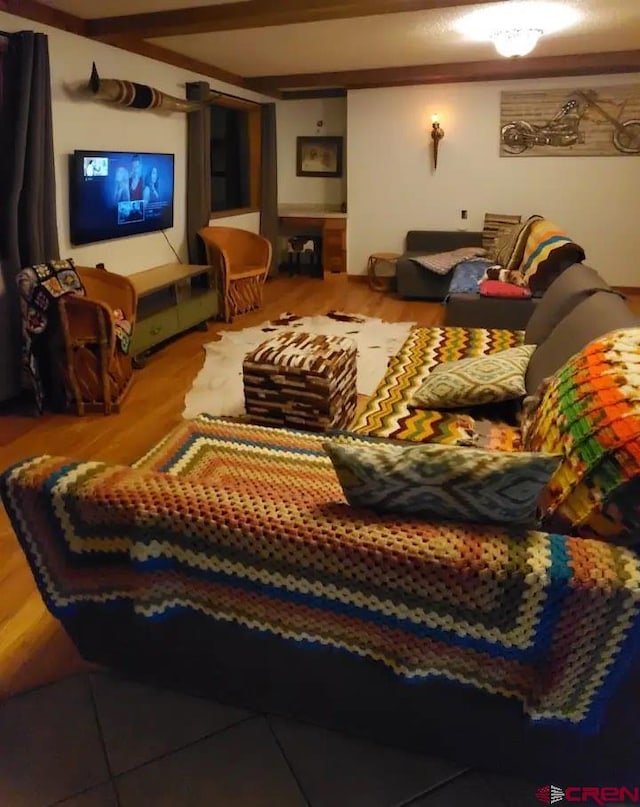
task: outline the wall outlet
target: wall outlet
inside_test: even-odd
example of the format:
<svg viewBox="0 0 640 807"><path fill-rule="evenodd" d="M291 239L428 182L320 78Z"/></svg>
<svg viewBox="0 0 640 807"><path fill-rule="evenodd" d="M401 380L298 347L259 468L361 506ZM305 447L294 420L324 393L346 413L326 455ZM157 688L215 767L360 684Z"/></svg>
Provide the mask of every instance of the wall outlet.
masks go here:
<svg viewBox="0 0 640 807"><path fill-rule="evenodd" d="M468 218L468 212L466 209L462 209L464 210L461 210L461 219L463 220L467 220Z"/></svg>

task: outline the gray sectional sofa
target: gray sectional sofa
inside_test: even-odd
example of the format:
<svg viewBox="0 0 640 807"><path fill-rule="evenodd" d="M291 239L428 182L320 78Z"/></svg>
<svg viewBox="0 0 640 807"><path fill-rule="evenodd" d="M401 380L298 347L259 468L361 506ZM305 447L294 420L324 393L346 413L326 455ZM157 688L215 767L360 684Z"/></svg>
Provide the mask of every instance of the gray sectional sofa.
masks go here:
<svg viewBox="0 0 640 807"><path fill-rule="evenodd" d="M538 296L527 299L512 299L481 297L477 294L448 294L453 272L443 276L430 272L411 259L415 257L447 251L467 246L478 246L482 244L482 233L469 231L431 231L413 230L406 234L406 251L397 262L397 291L401 297L409 299L422 299L435 302L446 302L445 324L449 326L488 328L503 328L517 330L525 328L538 303Z"/></svg>

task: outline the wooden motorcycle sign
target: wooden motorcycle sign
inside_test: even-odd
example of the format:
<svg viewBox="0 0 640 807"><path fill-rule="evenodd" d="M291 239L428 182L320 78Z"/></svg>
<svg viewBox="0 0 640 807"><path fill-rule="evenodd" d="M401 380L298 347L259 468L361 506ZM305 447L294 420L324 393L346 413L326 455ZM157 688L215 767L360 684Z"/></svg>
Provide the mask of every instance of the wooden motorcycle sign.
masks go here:
<svg viewBox="0 0 640 807"><path fill-rule="evenodd" d="M554 115L546 115L546 109L541 110L542 104L541 93L503 93L502 104L503 121L501 127L501 155L506 156L524 155L539 156L640 155L640 88L634 87L634 93L629 92L631 88L621 86L614 89L618 95L625 93L621 99L610 96L612 88L605 94L602 90L575 90L568 94L561 91L563 96L561 104L555 103ZM504 121L505 113L515 110L513 98L504 96L519 96L520 102L524 101L523 96L528 96L529 108L524 116ZM538 110L531 109L532 102L538 104Z"/></svg>

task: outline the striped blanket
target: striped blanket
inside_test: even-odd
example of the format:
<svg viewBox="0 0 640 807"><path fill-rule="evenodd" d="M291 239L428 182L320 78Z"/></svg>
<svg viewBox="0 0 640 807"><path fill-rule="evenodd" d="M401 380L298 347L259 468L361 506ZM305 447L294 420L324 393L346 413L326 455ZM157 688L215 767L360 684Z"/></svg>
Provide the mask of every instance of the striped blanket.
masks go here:
<svg viewBox="0 0 640 807"><path fill-rule="evenodd" d="M434 367L443 362L489 354L522 344L524 332L501 329L474 329L458 327L433 327L429 328L414 328L398 353L390 360L387 371L352 428L354 432L364 436L380 437L417 442L435 442L453 444L468 444L469 431L475 432L479 446L499 450L518 450L520 446L520 430L511 423L495 419L495 407L491 407L491 414L486 407L475 407L465 412L458 410L438 410L414 408L412 404L415 394Z"/></svg>
<svg viewBox="0 0 640 807"><path fill-rule="evenodd" d="M568 267L585 259L584 250L569 237L566 232L549 220L541 219L533 223L526 242L523 258L519 268L510 273L509 280L517 285L528 287L532 292L544 292L554 280Z"/></svg>
<svg viewBox="0 0 640 807"><path fill-rule="evenodd" d="M632 656L632 647L640 632L640 559L630 550L603 543L523 530L376 515L347 506L319 435L202 417L182 424L132 468L43 456L23 461L3 474L0 488L4 502L48 609L61 620L86 605L124 603L139 620L169 619L177 612L197 613L208 618L318 649L342 651L385 666L396 675L413 683L437 676L518 699L532 719L588 728L597 725L608 697ZM343 434L342 440L368 439Z"/></svg>

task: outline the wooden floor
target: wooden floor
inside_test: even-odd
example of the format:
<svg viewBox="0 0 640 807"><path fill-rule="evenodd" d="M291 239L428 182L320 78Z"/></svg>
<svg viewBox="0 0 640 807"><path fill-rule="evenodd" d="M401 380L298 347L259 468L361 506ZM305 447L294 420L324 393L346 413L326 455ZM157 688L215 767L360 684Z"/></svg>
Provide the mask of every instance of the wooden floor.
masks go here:
<svg viewBox="0 0 640 807"><path fill-rule="evenodd" d="M0 416L0 470L27 456L42 453L127 464L136 459L180 422L184 398L204 360L203 344L212 340L219 330L253 326L288 311L301 315L324 314L331 310L342 310L395 321L414 321L422 325L440 324L443 308L437 304L404 301L370 290L366 283L348 282L345 275L329 275L325 281L308 278L278 278L267 283L264 306L261 311L239 317L232 326L216 322L210 324L208 333L194 331L175 340L151 356L146 367L135 374L133 386L120 414L106 417L98 414L81 417L62 415L46 415L38 418L6 414ZM82 668L84 664L58 624L45 609L4 511L0 509L0 697L41 684Z"/></svg>

